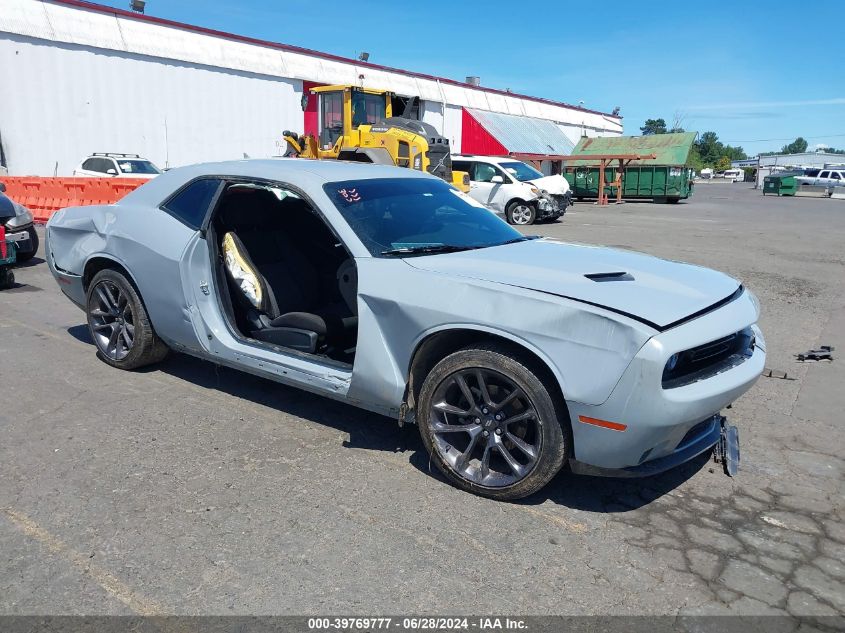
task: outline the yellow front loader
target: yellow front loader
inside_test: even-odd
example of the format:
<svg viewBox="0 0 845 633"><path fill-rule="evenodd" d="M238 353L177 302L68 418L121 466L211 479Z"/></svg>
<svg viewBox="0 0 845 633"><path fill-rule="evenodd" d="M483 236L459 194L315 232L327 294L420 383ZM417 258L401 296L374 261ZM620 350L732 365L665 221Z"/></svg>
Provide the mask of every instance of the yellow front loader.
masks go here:
<svg viewBox="0 0 845 633"><path fill-rule="evenodd" d="M317 159L332 159L392 165L428 172L445 180L464 192L469 191L469 178L466 172L452 172L449 141L436 131L430 124L404 117L394 117L392 110L392 94L387 91L340 85L315 87L310 91L318 96L318 121L319 137L284 131L283 135L287 144L285 155Z"/></svg>

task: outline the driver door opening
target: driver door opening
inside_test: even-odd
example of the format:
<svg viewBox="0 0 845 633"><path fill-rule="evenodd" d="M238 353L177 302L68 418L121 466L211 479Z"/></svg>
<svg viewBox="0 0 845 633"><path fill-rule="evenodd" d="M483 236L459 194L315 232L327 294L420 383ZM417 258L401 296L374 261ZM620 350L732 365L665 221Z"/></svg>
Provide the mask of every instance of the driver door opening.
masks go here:
<svg viewBox="0 0 845 633"><path fill-rule="evenodd" d="M207 231L207 241L211 249L221 306L236 335L253 343L313 355L352 365L357 341L357 275L354 259L312 205L293 189L281 185L258 182L234 182L226 185L213 212Z"/></svg>

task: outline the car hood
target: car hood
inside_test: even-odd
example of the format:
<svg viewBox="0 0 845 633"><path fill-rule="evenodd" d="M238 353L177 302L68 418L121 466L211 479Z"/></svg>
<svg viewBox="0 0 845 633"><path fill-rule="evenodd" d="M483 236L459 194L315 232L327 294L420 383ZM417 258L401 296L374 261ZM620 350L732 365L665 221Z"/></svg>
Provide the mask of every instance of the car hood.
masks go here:
<svg viewBox="0 0 845 633"><path fill-rule="evenodd" d="M534 290L591 304L630 316L659 330L672 326L723 301L735 293L740 286L738 281L722 273L698 266L666 260L644 254L602 247L568 244L546 238L468 251L405 259L410 266L427 271L470 278ZM600 277L609 273L624 273L624 275Z"/></svg>
<svg viewBox="0 0 845 633"><path fill-rule="evenodd" d="M546 191L552 195L562 195L569 191L570 189L569 185L565 178L559 175L552 175L528 181L542 190Z"/></svg>

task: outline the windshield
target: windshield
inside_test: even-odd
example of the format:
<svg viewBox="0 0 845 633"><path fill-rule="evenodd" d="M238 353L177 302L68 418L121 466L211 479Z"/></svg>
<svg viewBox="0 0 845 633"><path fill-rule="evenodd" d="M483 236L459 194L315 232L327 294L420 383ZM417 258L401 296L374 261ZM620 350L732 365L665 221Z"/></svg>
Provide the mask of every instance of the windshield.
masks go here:
<svg viewBox="0 0 845 633"><path fill-rule="evenodd" d="M352 95L352 126L356 129L359 125L366 124L373 124L384 121L386 108L385 103L385 96L355 91Z"/></svg>
<svg viewBox="0 0 845 633"><path fill-rule="evenodd" d="M500 163L500 167L515 179L521 182L542 178L543 174L524 163L520 162L509 162L507 163Z"/></svg>
<svg viewBox="0 0 845 633"><path fill-rule="evenodd" d="M154 164L146 160L121 160L117 163L123 173L144 174L158 174L162 173Z"/></svg>
<svg viewBox="0 0 845 633"><path fill-rule="evenodd" d="M324 185L324 190L370 253L377 257L392 256L404 251L422 250L429 247L430 251L443 247L456 250L493 246L523 239L521 234L496 216L493 212L446 183L432 178L383 178L329 183Z"/></svg>

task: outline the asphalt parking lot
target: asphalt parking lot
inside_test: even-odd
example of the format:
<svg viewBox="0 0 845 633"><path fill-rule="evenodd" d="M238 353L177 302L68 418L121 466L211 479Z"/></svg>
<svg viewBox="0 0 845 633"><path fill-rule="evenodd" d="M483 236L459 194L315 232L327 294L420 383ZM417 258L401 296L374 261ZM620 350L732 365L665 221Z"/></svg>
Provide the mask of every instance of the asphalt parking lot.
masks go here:
<svg viewBox="0 0 845 633"><path fill-rule="evenodd" d="M693 200L675 205L636 203L601 208L581 202L560 222L526 230L572 241L617 246L714 267L738 277L761 298L769 368L786 371L789 379L763 378L726 413L742 435L742 472L733 480L705 458L653 479L624 481L561 474L541 493L518 504L497 503L457 491L431 469L415 428L399 429L392 420L177 354L153 369L129 374L112 369L97 359L81 312L62 296L41 257L16 272L21 287L0 293L0 614L374 614L378 613L507 614L842 614L845 610L845 528L843 521L845 362L798 364L792 355L826 343L845 351L845 201L766 197L740 183L699 185Z"/></svg>

